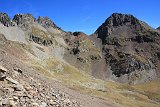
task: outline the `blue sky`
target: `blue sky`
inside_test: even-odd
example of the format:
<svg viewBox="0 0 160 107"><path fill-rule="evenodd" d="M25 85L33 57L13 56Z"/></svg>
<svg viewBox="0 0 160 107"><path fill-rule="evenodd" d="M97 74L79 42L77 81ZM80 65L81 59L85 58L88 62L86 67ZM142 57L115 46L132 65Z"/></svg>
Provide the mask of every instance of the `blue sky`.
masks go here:
<svg viewBox="0 0 160 107"><path fill-rule="evenodd" d="M39 16L47 16L53 20L57 25L66 31L73 31L71 32L78 31L82 31L88 34L90 34L94 32L111 14L115 12L122 13L132 14L138 18L146 22L151 26L155 28L159 26L160 26L160 0L0 0L0 12L4 12L8 13L10 17L12 17L17 13L29 13L33 14L36 18Z"/></svg>

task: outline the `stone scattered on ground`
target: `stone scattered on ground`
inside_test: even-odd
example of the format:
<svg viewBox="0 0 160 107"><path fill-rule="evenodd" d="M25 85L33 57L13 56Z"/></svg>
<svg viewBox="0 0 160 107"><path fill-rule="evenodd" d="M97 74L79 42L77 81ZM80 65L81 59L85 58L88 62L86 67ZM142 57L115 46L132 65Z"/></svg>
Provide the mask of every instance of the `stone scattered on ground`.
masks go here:
<svg viewBox="0 0 160 107"><path fill-rule="evenodd" d="M51 86L48 86L45 82L34 78L34 80L30 75L24 74L23 73L23 72L21 69L17 68L16 69L14 68L15 71L17 71L23 74L16 77L6 76L7 75L3 74L4 76L0 75L0 79L2 80L3 77L3 81L1 81L0 91L2 91L4 94L0 96L0 107L81 107L82 105L78 102L76 101L68 95L63 92L61 92L57 89L55 89ZM0 67L0 73L3 73L7 71L7 69L6 69L1 66Z"/></svg>

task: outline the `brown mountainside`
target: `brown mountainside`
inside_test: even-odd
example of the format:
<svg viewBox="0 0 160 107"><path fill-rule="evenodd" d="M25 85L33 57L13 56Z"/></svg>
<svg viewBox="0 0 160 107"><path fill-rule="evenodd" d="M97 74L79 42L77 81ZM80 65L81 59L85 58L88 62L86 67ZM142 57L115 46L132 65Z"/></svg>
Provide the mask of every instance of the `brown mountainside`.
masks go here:
<svg viewBox="0 0 160 107"><path fill-rule="evenodd" d="M0 106L9 106L20 107L23 105L27 107L37 106L44 107L52 106L65 107L117 107L121 106L128 107L134 107L151 106L158 107L160 100L159 88L160 68L160 32L156 29L154 29L144 22L129 14L114 13L90 36L82 32L66 32L55 24L52 20L47 17L38 17L38 20L31 14L16 14L12 20L6 13L0 13L0 93Z"/></svg>

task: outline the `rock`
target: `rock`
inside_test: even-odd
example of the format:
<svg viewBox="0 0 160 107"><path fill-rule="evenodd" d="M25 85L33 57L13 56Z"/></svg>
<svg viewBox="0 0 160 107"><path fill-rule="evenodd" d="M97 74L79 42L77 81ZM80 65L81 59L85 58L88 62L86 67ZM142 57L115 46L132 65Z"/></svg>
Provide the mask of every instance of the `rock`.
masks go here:
<svg viewBox="0 0 160 107"><path fill-rule="evenodd" d="M0 81L4 81L6 79L6 75L5 75L1 73L0 74Z"/></svg>
<svg viewBox="0 0 160 107"><path fill-rule="evenodd" d="M139 24L139 20L132 15L128 14L113 13L106 21L105 24L109 26L115 26L130 25L134 25Z"/></svg>
<svg viewBox="0 0 160 107"><path fill-rule="evenodd" d="M16 22L16 24L24 30L27 30L31 28L32 23L34 23L36 19L30 14L16 14L13 19L14 22Z"/></svg>
<svg viewBox="0 0 160 107"><path fill-rule="evenodd" d="M31 104L33 105L31 106L38 107L39 107L39 104L35 102Z"/></svg>
<svg viewBox="0 0 160 107"><path fill-rule="evenodd" d="M12 95L15 96L16 96L20 98L22 97L26 97L26 96L23 91L17 91Z"/></svg>
<svg viewBox="0 0 160 107"><path fill-rule="evenodd" d="M33 90L31 90L27 92L32 96L36 96L37 94L37 92Z"/></svg>
<svg viewBox="0 0 160 107"><path fill-rule="evenodd" d="M9 102L6 98L4 101L3 99L2 106L9 106Z"/></svg>
<svg viewBox="0 0 160 107"><path fill-rule="evenodd" d="M10 107L17 107L14 101L12 100L9 101Z"/></svg>
<svg viewBox="0 0 160 107"><path fill-rule="evenodd" d="M81 32L73 32L74 37L75 36L86 35L85 33Z"/></svg>
<svg viewBox="0 0 160 107"><path fill-rule="evenodd" d="M46 39L36 36L32 34L32 36L31 34L29 40L41 45L47 46L51 46L53 43L51 39Z"/></svg>
<svg viewBox="0 0 160 107"><path fill-rule="evenodd" d="M4 81L5 78L6 80L6 75L3 73L7 72L7 69L0 65L0 81Z"/></svg>
<svg viewBox="0 0 160 107"><path fill-rule="evenodd" d="M33 90L34 89L30 86L24 86L24 87L26 90L27 91Z"/></svg>
<svg viewBox="0 0 160 107"><path fill-rule="evenodd" d="M40 93L40 96L44 98L46 96L42 93Z"/></svg>
<svg viewBox="0 0 160 107"><path fill-rule="evenodd" d="M15 90L14 89L10 87L5 88L3 89L6 90L11 93Z"/></svg>
<svg viewBox="0 0 160 107"><path fill-rule="evenodd" d="M43 27L47 28L52 27L58 29L60 29L52 20L47 17L43 17L39 16L37 21L39 21L37 22L43 26Z"/></svg>
<svg viewBox="0 0 160 107"><path fill-rule="evenodd" d="M50 100L49 104L52 106L56 105L57 104L54 100Z"/></svg>
<svg viewBox="0 0 160 107"><path fill-rule="evenodd" d="M114 28L121 26L135 26L140 29L141 29L141 22L135 17L133 15L127 14L114 13L108 18L107 18L105 22L97 29L95 33L97 36L97 37L101 39L103 44L106 44L106 40L109 35L111 35L112 31L113 33Z"/></svg>
<svg viewBox="0 0 160 107"><path fill-rule="evenodd" d="M23 71L19 68L12 68L19 73L23 73Z"/></svg>
<svg viewBox="0 0 160 107"><path fill-rule="evenodd" d="M72 103L71 103L70 99L66 99L62 102L64 102L66 106L71 106Z"/></svg>
<svg viewBox="0 0 160 107"><path fill-rule="evenodd" d="M10 86L16 91L24 91L24 89L23 85L19 84L15 85Z"/></svg>
<svg viewBox="0 0 160 107"><path fill-rule="evenodd" d="M40 106L41 107L47 107L47 103L43 102L42 102Z"/></svg>
<svg viewBox="0 0 160 107"><path fill-rule="evenodd" d="M0 13L0 21L3 25L7 27L11 26L15 26L14 25L9 17L6 13Z"/></svg>
<svg viewBox="0 0 160 107"><path fill-rule="evenodd" d="M15 103L12 99L5 99L2 103L2 107L17 107Z"/></svg>
<svg viewBox="0 0 160 107"><path fill-rule="evenodd" d="M13 96L13 100L16 101L19 99L17 96Z"/></svg>
<svg viewBox="0 0 160 107"><path fill-rule="evenodd" d="M18 84L20 83L10 77L7 77L6 80L12 83L13 84L19 85Z"/></svg>
<svg viewBox="0 0 160 107"><path fill-rule="evenodd" d="M0 65L0 72L4 73L8 71L7 69Z"/></svg>
<svg viewBox="0 0 160 107"><path fill-rule="evenodd" d="M120 76L131 73L137 70L138 72L139 70L139 72L144 70L148 70L152 69L150 64L146 59L141 56L135 55L123 55L120 60L113 57L111 58L110 62L111 70L113 71L112 75L113 74L118 77L122 77Z"/></svg>

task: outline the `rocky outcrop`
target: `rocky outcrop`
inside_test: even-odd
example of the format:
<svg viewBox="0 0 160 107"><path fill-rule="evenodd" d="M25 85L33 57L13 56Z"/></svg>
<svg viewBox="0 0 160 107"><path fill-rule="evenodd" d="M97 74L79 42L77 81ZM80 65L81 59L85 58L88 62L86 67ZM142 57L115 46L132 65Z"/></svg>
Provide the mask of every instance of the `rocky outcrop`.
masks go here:
<svg viewBox="0 0 160 107"><path fill-rule="evenodd" d="M111 70L113 71L112 74L113 74L117 77L121 77L122 75L129 74L136 71L140 71L139 72L144 70L147 71L151 70L152 68L152 64L148 61L142 57L141 56L131 55L124 55L123 57L119 59L114 58L113 57L110 61Z"/></svg>
<svg viewBox="0 0 160 107"><path fill-rule="evenodd" d="M5 13L0 13L0 21L3 25L8 27L11 26L15 26L14 21L13 23L9 16Z"/></svg>
<svg viewBox="0 0 160 107"><path fill-rule="evenodd" d="M4 81L2 80L6 79L6 75L5 74L8 70L2 66L0 64L0 81Z"/></svg>
<svg viewBox="0 0 160 107"><path fill-rule="evenodd" d="M32 26L30 25L36 21L36 19L30 14L16 14L13 19L14 22L16 22L16 24L20 27L24 29L29 29L30 26Z"/></svg>
<svg viewBox="0 0 160 107"><path fill-rule="evenodd" d="M86 35L85 33L81 32L73 32L74 37L75 36Z"/></svg>
<svg viewBox="0 0 160 107"><path fill-rule="evenodd" d="M139 20L132 15L128 14L113 13L105 22L104 25L110 26L113 27L127 25L138 25L139 24Z"/></svg>
<svg viewBox="0 0 160 107"><path fill-rule="evenodd" d="M44 39L34 35L30 35L30 36L29 40L41 45L48 46L52 45L53 44L52 40L48 39Z"/></svg>
<svg viewBox="0 0 160 107"><path fill-rule="evenodd" d="M151 35L149 36L143 35L145 36L138 36L140 35L136 36L130 39L133 41L135 41L139 43L148 42L155 42L155 37L151 37Z"/></svg>
<svg viewBox="0 0 160 107"><path fill-rule="evenodd" d="M44 27L47 28L52 27L58 29L60 29L52 20L47 17L43 17L39 16L37 20L39 24L40 24Z"/></svg>
<svg viewBox="0 0 160 107"><path fill-rule="evenodd" d="M103 44L106 44L106 38L110 35L111 35L114 29L121 26L132 26L137 29L141 29L141 22L136 18L132 15L127 14L113 13L101 26L97 29L95 33L97 36L97 37L101 39Z"/></svg>
<svg viewBox="0 0 160 107"><path fill-rule="evenodd" d="M102 49L103 57L106 61L106 63L104 68L104 70L106 66L108 70L104 71L106 74L106 78L110 78L109 76L114 75L114 76L119 79L112 78L112 80L125 83L124 82L128 83L129 81L133 82L137 80L136 79L144 81L148 81L152 78L157 78L155 74L160 74L158 70L156 72L154 67L155 67L159 55L158 53L160 40L160 35L158 31L152 28L144 22L143 22L139 20L135 17L133 15L125 14L114 13L100 26L92 36L96 41L96 38L101 40L102 42ZM137 74L144 75L140 77L140 79L135 76L137 75L132 75L133 74ZM133 79L129 78L131 74ZM94 75L98 75L98 71L97 74L93 73ZM128 76L127 78L126 75Z"/></svg>

